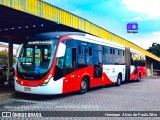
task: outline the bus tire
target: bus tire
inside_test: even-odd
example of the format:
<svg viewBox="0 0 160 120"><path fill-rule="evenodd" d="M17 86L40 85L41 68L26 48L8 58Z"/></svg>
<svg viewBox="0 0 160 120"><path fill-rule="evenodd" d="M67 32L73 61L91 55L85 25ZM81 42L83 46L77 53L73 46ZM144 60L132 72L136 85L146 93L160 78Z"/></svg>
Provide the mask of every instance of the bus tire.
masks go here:
<svg viewBox="0 0 160 120"><path fill-rule="evenodd" d="M80 87L80 89L79 93L81 94L85 94L87 92L88 88L88 83L89 85L87 77L84 77L81 82Z"/></svg>
<svg viewBox="0 0 160 120"><path fill-rule="evenodd" d="M117 78L116 86L120 86L122 81L122 78L120 74L119 74Z"/></svg>

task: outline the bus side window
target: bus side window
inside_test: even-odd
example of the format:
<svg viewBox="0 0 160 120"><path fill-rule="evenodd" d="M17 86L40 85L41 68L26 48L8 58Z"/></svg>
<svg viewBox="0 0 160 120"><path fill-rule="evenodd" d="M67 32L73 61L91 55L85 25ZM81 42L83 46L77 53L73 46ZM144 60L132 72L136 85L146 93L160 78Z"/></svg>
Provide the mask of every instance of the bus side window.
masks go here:
<svg viewBox="0 0 160 120"><path fill-rule="evenodd" d="M93 48L89 47L89 56L92 56L92 49Z"/></svg>
<svg viewBox="0 0 160 120"><path fill-rule="evenodd" d="M64 67L67 68L77 67L76 66L76 48L68 48L70 47L66 48L65 58L63 59L65 59L64 63ZM62 61L62 63L63 63L63 62Z"/></svg>
<svg viewBox="0 0 160 120"><path fill-rule="evenodd" d="M72 48L66 48L65 61L65 67L67 68L68 67L72 67Z"/></svg>
<svg viewBox="0 0 160 120"><path fill-rule="evenodd" d="M110 54L113 54L112 49L111 47L110 50Z"/></svg>
<svg viewBox="0 0 160 120"><path fill-rule="evenodd" d="M59 57L61 58L58 58L57 62L57 66L62 69L64 64L64 57Z"/></svg>
<svg viewBox="0 0 160 120"><path fill-rule="evenodd" d="M66 49L64 60L64 67L67 68L71 68L76 67L76 42L75 41L67 40L66 43L67 48Z"/></svg>

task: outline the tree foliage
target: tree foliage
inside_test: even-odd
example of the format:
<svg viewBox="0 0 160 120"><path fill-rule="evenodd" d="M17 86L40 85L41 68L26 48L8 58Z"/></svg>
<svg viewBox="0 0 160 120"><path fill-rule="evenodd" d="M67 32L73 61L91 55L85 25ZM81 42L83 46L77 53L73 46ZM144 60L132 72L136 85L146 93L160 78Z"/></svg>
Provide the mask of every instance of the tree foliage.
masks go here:
<svg viewBox="0 0 160 120"><path fill-rule="evenodd" d="M159 57L160 57L160 44L156 43L153 43L151 47L149 47L148 51Z"/></svg>
<svg viewBox="0 0 160 120"><path fill-rule="evenodd" d="M157 56L160 57L160 44L156 43L153 43L151 47L149 47L148 51ZM157 62L157 61L153 63L154 70L155 69L160 69L160 62Z"/></svg>
<svg viewBox="0 0 160 120"><path fill-rule="evenodd" d="M0 51L0 65L4 65L7 66L8 64L8 52L4 51Z"/></svg>
<svg viewBox="0 0 160 120"><path fill-rule="evenodd" d="M6 51L0 51L0 67L1 65L4 66L8 66L9 56L8 57L8 52ZM13 60L13 64L16 62L14 57Z"/></svg>

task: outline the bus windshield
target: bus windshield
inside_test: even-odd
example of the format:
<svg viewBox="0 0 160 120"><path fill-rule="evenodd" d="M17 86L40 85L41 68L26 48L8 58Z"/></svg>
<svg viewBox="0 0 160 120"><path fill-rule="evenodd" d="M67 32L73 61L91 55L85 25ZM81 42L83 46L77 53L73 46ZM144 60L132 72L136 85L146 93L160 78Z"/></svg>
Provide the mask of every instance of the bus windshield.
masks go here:
<svg viewBox="0 0 160 120"><path fill-rule="evenodd" d="M23 45L21 52L19 55L18 64L17 63L18 73L19 77L23 79L39 79L43 78L50 69L52 65L54 56L55 54L57 44L57 40L35 40L37 41L33 40L35 41L29 41Z"/></svg>

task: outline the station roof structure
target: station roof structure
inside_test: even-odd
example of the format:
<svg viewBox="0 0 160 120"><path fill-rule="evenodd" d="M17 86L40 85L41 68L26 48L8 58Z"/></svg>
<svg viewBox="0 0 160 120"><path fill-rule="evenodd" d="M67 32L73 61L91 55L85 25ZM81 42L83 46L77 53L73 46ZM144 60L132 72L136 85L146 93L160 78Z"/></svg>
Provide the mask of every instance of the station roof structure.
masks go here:
<svg viewBox="0 0 160 120"><path fill-rule="evenodd" d="M132 48L159 62L160 58L145 50L131 42L128 41L123 38L112 33L94 24L87 20L77 16L73 14L59 8L49 4L41 0L0 0L0 12L1 10L0 19L0 41L2 42L6 42L11 41L16 44L18 44L23 43L26 37L27 36L38 33L56 31L68 31L81 32L85 32L102 38L108 40L116 42L121 44L127 47Z"/></svg>

